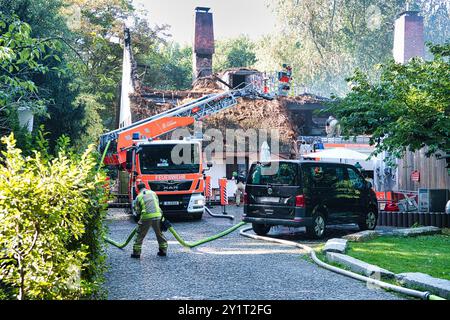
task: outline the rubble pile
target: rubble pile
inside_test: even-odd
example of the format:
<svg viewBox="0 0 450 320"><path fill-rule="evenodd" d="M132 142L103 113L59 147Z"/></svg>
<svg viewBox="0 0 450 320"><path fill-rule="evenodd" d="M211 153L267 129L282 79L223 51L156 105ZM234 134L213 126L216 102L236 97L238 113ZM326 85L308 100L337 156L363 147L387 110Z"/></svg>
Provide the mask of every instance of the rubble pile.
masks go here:
<svg viewBox="0 0 450 320"><path fill-rule="evenodd" d="M267 130L270 136L270 130L278 130L279 138L282 143L287 145L297 138L298 132L298 127L303 124L295 122L295 121L283 102L276 99L271 101L265 100L239 99L239 103L234 107L212 116L204 121L204 127L209 128L215 128L221 130L224 134L226 129L240 129L244 130L253 129L263 129Z"/></svg>
<svg viewBox="0 0 450 320"><path fill-rule="evenodd" d="M293 102L301 104L321 103L325 103L329 100L328 99L311 94L303 94L296 96L280 97L279 99L283 100L287 102Z"/></svg>
<svg viewBox="0 0 450 320"><path fill-rule="evenodd" d="M207 118L203 121L205 128L215 128L219 129L224 133L226 128L233 129L265 129L269 131L274 128L279 131L280 138L287 141L290 141L298 135L299 128L303 123L303 119L296 117L287 110L285 102L281 99L267 100L259 99L257 100L244 98L240 98L237 105ZM186 98L180 102L184 104L194 100L194 98Z"/></svg>
<svg viewBox="0 0 450 320"><path fill-rule="evenodd" d="M131 95L131 101L132 121L135 122L146 118L162 112L169 109L173 107L172 105L168 104L156 104L153 100L144 98L139 92Z"/></svg>
<svg viewBox="0 0 450 320"><path fill-rule="evenodd" d="M241 129L245 131L249 129L265 129L270 136L270 130L278 130L279 137L282 149L289 148L296 139L301 133L305 120L300 113L292 113L286 108L287 103L293 100L297 102L304 103L319 102L320 98L307 95L295 97L282 97L272 100L255 99L240 98L237 105L207 118L203 122L203 131L210 128L219 129L225 138L226 134L226 129ZM132 97L132 105L133 121L137 121L162 112L174 107L174 106L184 104L208 94L222 92L214 76L198 78L193 84L192 90L176 91L171 91L155 90L150 88L142 87L140 91L135 93Z"/></svg>
<svg viewBox="0 0 450 320"><path fill-rule="evenodd" d="M214 92L218 92L222 91L221 87L218 85L217 81L214 76L209 76L205 77L202 77L195 80L193 84L193 88L192 91L197 92L206 92L210 93Z"/></svg>

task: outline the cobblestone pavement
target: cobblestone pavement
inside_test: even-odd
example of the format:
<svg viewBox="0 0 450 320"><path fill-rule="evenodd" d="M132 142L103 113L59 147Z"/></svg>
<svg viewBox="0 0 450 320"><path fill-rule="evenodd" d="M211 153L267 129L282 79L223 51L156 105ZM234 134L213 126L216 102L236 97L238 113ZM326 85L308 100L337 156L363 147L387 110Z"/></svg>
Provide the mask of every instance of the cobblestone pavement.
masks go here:
<svg viewBox="0 0 450 320"><path fill-rule="evenodd" d="M147 299L154 300L177 299L258 299L289 300L322 299L399 299L399 297L380 289L367 288L366 284L325 270L302 258L302 252L297 248L254 240L240 236L238 231L217 240L192 249L182 248L170 233L166 233L169 243L168 256L163 258L156 256L157 244L154 233L150 231L144 242L141 260L130 259L132 243L123 250L110 246L107 251L109 268L106 284L110 299ZM236 216L235 223L227 219L214 218L206 214L201 221L182 220L169 217L178 233L189 243L215 234L228 228L240 220L242 209L230 206L227 212ZM123 241L135 225L132 219L120 209L111 209L107 221L110 237L118 241ZM291 229L277 226L269 235L299 242L313 246L324 242L308 240L302 229ZM328 237L338 237L358 230L355 226L343 226L329 229ZM221 213L221 208L217 206L212 209L214 213Z"/></svg>

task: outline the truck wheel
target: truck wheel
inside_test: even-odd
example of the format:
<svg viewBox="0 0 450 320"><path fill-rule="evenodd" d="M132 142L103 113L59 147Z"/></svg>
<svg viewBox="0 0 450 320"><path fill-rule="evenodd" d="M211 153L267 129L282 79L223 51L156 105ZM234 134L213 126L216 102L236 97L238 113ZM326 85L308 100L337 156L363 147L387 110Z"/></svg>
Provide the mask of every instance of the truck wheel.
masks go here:
<svg viewBox="0 0 450 320"><path fill-rule="evenodd" d="M252 227L254 232L258 235L263 236L268 235L266 234L270 231L271 227L270 225L260 224L256 223L252 223Z"/></svg>
<svg viewBox="0 0 450 320"><path fill-rule="evenodd" d="M320 239L324 237L326 228L326 220L324 214L320 212L318 212L313 215L313 221L312 226L307 226L306 229L308 236L314 239Z"/></svg>
<svg viewBox="0 0 450 320"><path fill-rule="evenodd" d="M361 217L361 219L359 223L358 223L360 231L361 230L373 230L376 228L377 224L378 215L377 211L373 208L369 208Z"/></svg>

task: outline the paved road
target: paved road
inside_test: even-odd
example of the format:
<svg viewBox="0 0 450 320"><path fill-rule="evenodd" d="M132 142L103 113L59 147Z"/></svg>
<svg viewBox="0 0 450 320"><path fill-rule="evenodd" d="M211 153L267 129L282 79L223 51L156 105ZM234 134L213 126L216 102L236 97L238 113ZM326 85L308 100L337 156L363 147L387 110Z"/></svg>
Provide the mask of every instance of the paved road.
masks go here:
<svg viewBox="0 0 450 320"><path fill-rule="evenodd" d="M151 231L144 242L141 260L135 260L130 258L132 244L123 250L118 249L112 246L108 246L108 261L110 268L107 274L106 286L109 293L109 299L234 299L280 299L287 300L318 299L396 299L400 297L380 289L368 289L364 283L324 270L302 258L302 252L292 247L267 243L242 237L237 231L225 237L190 250L181 247L171 234L167 233L169 241L169 253L166 258L157 257L157 243L154 235ZM217 233L231 226L232 222L225 219L213 218L205 214L201 221L179 221L174 223L175 230L187 241L195 241ZM112 209L107 221L111 238L123 241L135 224L132 220L119 209ZM301 229L295 230L279 227L270 235L315 245L321 242L307 240ZM351 232L348 227L331 230L330 237L339 236ZM242 208L230 208L230 212L240 218ZM212 212L220 213L220 207L215 207Z"/></svg>

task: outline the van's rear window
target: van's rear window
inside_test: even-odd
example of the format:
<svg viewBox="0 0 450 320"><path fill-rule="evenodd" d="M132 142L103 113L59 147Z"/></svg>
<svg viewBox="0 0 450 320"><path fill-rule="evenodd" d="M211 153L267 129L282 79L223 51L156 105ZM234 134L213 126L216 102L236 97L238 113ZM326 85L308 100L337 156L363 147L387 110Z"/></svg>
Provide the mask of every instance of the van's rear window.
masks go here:
<svg viewBox="0 0 450 320"><path fill-rule="evenodd" d="M253 164L250 169L247 181L247 184L260 185L290 185L292 186L297 184L298 165L295 163L271 162L273 163Z"/></svg>

